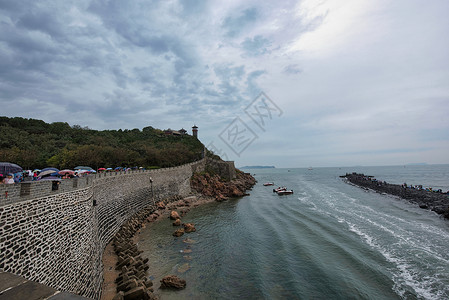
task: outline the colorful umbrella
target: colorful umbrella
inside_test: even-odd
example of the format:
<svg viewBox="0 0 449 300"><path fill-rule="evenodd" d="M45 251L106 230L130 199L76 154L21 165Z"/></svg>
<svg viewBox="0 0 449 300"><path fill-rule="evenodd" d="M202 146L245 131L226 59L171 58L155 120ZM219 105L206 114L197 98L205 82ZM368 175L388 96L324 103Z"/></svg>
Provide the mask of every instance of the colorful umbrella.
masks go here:
<svg viewBox="0 0 449 300"><path fill-rule="evenodd" d="M37 175L40 177L45 176L49 174L52 174L53 176L57 176L59 171L59 169L52 167L47 167L43 169L42 169L40 173ZM44 171L46 175L42 175L43 172L44 174ZM51 173L48 173L49 172Z"/></svg>
<svg viewBox="0 0 449 300"><path fill-rule="evenodd" d="M0 162L0 174L1 174L5 175L9 173L13 173L22 172L23 170L21 167L16 164L7 162Z"/></svg>
<svg viewBox="0 0 449 300"><path fill-rule="evenodd" d="M54 171L54 170L47 170L43 171L39 173L39 177L43 177L49 175L55 174L56 172L56 174L59 173Z"/></svg>
<svg viewBox="0 0 449 300"><path fill-rule="evenodd" d="M75 173L75 171L66 169L64 170L62 170L58 172L60 175L67 175L65 174L74 175Z"/></svg>

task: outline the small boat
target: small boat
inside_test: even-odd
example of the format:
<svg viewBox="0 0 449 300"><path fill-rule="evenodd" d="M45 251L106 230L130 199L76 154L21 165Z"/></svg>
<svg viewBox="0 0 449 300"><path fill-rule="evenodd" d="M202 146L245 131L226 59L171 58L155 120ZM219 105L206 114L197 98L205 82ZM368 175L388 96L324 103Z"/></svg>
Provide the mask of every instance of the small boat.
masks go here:
<svg viewBox="0 0 449 300"><path fill-rule="evenodd" d="M288 190L287 189L286 187L279 187L275 189L273 189L273 192L276 192Z"/></svg>
<svg viewBox="0 0 449 300"><path fill-rule="evenodd" d="M263 183L263 186L271 186L275 184L271 182L266 182L268 183Z"/></svg>
<svg viewBox="0 0 449 300"><path fill-rule="evenodd" d="M308 170L313 170L313 168L311 167L309 167Z"/></svg>
<svg viewBox="0 0 449 300"><path fill-rule="evenodd" d="M283 191L278 191L277 194L280 195L288 195L293 194L293 190L281 190Z"/></svg>

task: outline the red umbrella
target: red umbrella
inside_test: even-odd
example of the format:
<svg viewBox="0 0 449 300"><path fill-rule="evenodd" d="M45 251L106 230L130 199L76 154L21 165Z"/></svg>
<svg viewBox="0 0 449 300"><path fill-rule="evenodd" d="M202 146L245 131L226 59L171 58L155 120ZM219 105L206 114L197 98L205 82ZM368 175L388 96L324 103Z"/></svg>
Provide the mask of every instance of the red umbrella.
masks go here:
<svg viewBox="0 0 449 300"><path fill-rule="evenodd" d="M98 171L105 171L107 169L105 168L99 168Z"/></svg>

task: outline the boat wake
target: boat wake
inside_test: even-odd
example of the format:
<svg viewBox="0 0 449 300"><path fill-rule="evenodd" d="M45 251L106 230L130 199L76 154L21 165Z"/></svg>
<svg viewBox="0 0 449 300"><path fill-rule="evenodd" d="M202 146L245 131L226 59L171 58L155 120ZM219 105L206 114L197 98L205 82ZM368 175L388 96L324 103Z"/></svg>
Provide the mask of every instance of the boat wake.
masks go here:
<svg viewBox="0 0 449 300"><path fill-rule="evenodd" d="M359 189L355 190L358 194L363 193L363 197L354 197L330 187L309 182L304 184L308 185L308 194L298 198L301 202L312 201L316 206L316 212L335 219L338 223L343 225L351 232L358 236L372 249L383 256L390 265L391 278L394 283L393 290L401 297L407 298L416 296L426 299L449 299L449 281L447 273L447 266L449 266L449 257L447 245L449 235L438 227L432 225L416 222L416 214L431 214L428 212L420 210L407 203L399 202L393 198L371 193L364 193ZM379 208L379 201L384 205Z"/></svg>

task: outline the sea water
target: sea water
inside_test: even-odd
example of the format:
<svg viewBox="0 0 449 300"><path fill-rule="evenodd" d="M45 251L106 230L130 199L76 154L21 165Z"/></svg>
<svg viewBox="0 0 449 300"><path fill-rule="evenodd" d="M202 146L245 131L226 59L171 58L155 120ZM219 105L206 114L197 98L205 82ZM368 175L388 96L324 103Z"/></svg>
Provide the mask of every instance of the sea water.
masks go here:
<svg viewBox="0 0 449 300"><path fill-rule="evenodd" d="M449 189L449 165L434 166L359 167L347 168L281 169L249 170L259 181L247 197L203 205L189 212L181 221L195 223L197 231L178 238L171 236L175 229L168 219L152 224L141 232L139 239L139 248L145 251L142 256L149 258L149 275L155 284L155 291L163 299L449 299L449 222L433 212L425 210L398 198L367 191L344 182L339 176L349 172L361 172L391 183L421 184L426 187ZM186 289L179 291L158 290L160 278L170 274L176 275L188 281ZM295 190L293 195L280 196L272 192L273 187L261 185L267 181Z"/></svg>

